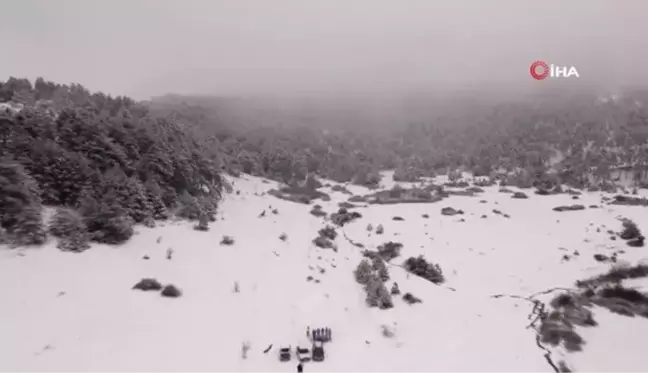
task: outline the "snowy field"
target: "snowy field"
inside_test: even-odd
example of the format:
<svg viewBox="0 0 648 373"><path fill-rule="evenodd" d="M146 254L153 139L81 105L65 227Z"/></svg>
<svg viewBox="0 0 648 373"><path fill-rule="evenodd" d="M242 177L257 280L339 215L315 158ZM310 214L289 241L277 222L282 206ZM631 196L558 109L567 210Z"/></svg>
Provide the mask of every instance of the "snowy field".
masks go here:
<svg viewBox="0 0 648 373"><path fill-rule="evenodd" d="M309 213L311 206L281 200L264 193L277 184L248 176L232 179L236 193L226 194L217 219L206 233L194 231L192 223L170 222L152 229L139 226L137 234L125 245L116 247L97 245L81 254L59 252L52 241L40 248L20 249L0 248L0 371L295 371L296 361L281 363L276 355L279 347L309 347L305 328L331 327L334 340L326 345L326 361L305 364L304 372L345 371L456 371L529 372L554 371L546 356L556 364L561 360L574 371L647 371L648 319L619 316L603 309L593 309L599 326L578 331L587 340L582 352L569 353L537 344L535 329L528 327L533 317L534 300L549 302L553 288L573 288L575 281L606 272L612 264L595 261L593 255L618 253L619 262L636 263L644 259L647 248L628 247L623 240L612 240L606 230L621 231L620 217L632 218L644 231L648 230L648 208L602 204L603 193L584 193L577 202L567 194L540 196L527 189L528 199L516 199L492 186L477 196L453 196L431 204L372 205L358 208L363 217L338 229L337 250L315 248L311 241L328 222ZM409 292L422 299L423 303L411 305L394 296L394 309L367 308L364 289L354 280L353 271L362 258L361 249L351 244L344 236L371 249L390 240L403 243L402 256L391 261L388 289L395 280L403 293ZM420 254L441 266L447 281L439 286L404 271L397 263ZM176 285L184 291L181 298L164 298L158 293L130 289L145 276ZM333 198L327 202L316 201L328 214L337 211L337 203L348 199L350 195L321 188ZM555 212L553 206L577 204L601 206L580 211ZM439 211L448 206L465 211L464 215L444 216ZM383 236L365 229L368 224L385 226ZM235 238L234 245L219 244L224 234ZM355 194L369 194L366 188L348 187ZM242 358L242 345L249 344L246 360ZM383 335L385 327L394 333L390 338ZM166 254L170 247L174 251L171 261ZM288 236L285 242L278 238L283 232ZM493 213L494 208L511 217Z"/></svg>

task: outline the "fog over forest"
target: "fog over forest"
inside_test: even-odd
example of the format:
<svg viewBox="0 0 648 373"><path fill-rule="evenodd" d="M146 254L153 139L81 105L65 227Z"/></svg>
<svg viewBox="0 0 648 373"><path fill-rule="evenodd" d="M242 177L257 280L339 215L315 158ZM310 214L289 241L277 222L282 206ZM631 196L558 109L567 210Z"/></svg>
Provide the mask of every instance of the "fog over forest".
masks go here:
<svg viewBox="0 0 648 373"><path fill-rule="evenodd" d="M160 371L317 372L496 371L507 372L648 371L648 259L646 249L648 194L648 0L0 0L0 371ZM535 80L530 68L535 61L576 70L578 76Z"/></svg>
<svg viewBox="0 0 648 373"><path fill-rule="evenodd" d="M471 90L506 96L556 87L594 86L609 89L647 81L648 73L641 66L648 53L642 46L648 34L645 18L648 4L640 0L610 1L516 1L342 0L308 1L189 0L185 1L141 0L86 1L82 0L2 0L0 34L3 56L0 60L0 81L12 76L34 79L38 76L61 83L73 82L114 95L127 95L140 100L167 93L230 96L315 96L319 95L368 97ZM561 65L575 65L581 77L577 80L537 82L529 77L529 63L538 59Z"/></svg>

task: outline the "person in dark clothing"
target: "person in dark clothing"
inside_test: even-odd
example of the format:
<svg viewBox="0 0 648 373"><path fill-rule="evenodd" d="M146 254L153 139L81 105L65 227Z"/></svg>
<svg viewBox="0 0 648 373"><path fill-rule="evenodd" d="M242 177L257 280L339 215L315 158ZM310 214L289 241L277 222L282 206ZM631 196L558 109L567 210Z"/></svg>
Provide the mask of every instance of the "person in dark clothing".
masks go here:
<svg viewBox="0 0 648 373"><path fill-rule="evenodd" d="M303 373L303 366L301 362L300 362L297 367L297 372L299 373Z"/></svg>

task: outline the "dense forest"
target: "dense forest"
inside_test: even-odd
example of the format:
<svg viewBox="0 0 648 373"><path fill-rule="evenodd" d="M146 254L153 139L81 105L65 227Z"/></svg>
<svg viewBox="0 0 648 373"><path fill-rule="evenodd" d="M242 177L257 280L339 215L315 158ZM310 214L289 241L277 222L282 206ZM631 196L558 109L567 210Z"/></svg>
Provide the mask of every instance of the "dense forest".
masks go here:
<svg viewBox="0 0 648 373"><path fill-rule="evenodd" d="M477 105L470 101L456 102L453 110L441 109L443 105L430 103L431 110L412 121L400 116L387 117L394 125L375 128L355 122L354 116L328 125L316 114L306 112L286 117L269 110L254 118L236 115L252 110L243 103L213 98L166 96L143 102L93 92L78 84L58 84L39 78L33 83L26 79L11 78L0 85L0 240L17 245L42 244L49 234L57 238L61 249L81 252L93 241L112 244L122 243L132 236L134 223L150 225L173 216L212 222L226 183L221 173L258 175L293 185L305 185L309 175L373 187L380 181L379 170L396 169L394 179L406 181L461 170L525 187L563 183L578 188L598 188L610 182L612 168L623 166L633 173L638 188L645 185L648 160L648 94L637 90L618 96L601 97L592 93L573 94L544 99ZM43 206L57 207L49 227L43 226Z"/></svg>
<svg viewBox="0 0 648 373"><path fill-rule="evenodd" d="M201 97L165 96L147 103L154 112L186 124L188 130L209 131L210 147L220 150L228 167L259 175L275 178L279 176L268 170L268 164L282 148L291 157L295 170L305 163L308 171L330 179L366 184L375 183L376 171L380 169L396 169L396 177L402 180L415 180L419 177L461 169L485 176L502 176L506 173L508 179L524 179L529 184L552 175L556 182L567 183L577 187L591 186L607 182L612 168L626 165L638 182L646 180L646 166L648 159L648 93L641 91L629 91L622 95L609 95L605 97L589 92L535 96L500 102L494 99L480 100L472 96L452 97L444 101L430 96L430 102L404 103L400 113L381 112L380 118L367 119L343 104L335 103L305 109L267 104L260 108L251 103ZM283 181L290 182L290 175L283 175Z"/></svg>
<svg viewBox="0 0 648 373"><path fill-rule="evenodd" d="M11 103L0 116L0 223L5 239L17 244L40 244L46 239L46 230L42 224L42 205L60 207L53 220L60 224L49 233L60 238L60 245L71 250L82 250L91 241L116 244L128 240L133 233L133 223L153 224L156 219L165 219L171 214L194 219L213 219L223 186L216 160L209 157L205 147L171 121L151 115L148 108L126 97L112 97L99 93L91 93L80 85L60 85L38 79L33 85L26 79L10 79L0 86L0 100ZM73 238L79 242L67 242Z"/></svg>

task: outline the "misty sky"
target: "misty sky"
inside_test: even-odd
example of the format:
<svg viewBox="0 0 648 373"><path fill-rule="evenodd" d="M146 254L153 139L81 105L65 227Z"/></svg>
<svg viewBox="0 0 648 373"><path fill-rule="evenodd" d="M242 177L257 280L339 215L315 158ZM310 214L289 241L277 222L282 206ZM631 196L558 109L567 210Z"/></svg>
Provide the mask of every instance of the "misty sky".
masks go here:
<svg viewBox="0 0 648 373"><path fill-rule="evenodd" d="M79 82L91 89L143 98L164 93L253 94L331 91L358 92L386 92L428 90L454 86L498 86L544 84L529 78L528 67L536 59L577 67L583 81L648 83L648 74L645 70L648 53L648 0L581 1L469 0L181 0L0 0L0 81L12 75L33 78L40 76L62 83Z"/></svg>

